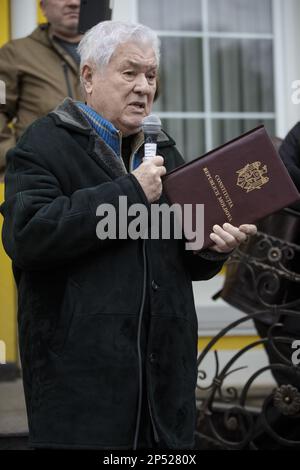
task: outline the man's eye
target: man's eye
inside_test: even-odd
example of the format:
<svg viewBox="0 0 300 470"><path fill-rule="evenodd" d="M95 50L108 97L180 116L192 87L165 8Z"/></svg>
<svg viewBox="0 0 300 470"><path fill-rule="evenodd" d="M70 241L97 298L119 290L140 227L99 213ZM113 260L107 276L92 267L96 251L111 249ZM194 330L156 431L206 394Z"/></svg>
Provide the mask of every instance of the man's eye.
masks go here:
<svg viewBox="0 0 300 470"><path fill-rule="evenodd" d="M130 70L126 71L125 70L124 74L129 77L133 77L135 74L135 72Z"/></svg>
<svg viewBox="0 0 300 470"><path fill-rule="evenodd" d="M147 81L149 85L154 85L156 82L156 76L147 76Z"/></svg>

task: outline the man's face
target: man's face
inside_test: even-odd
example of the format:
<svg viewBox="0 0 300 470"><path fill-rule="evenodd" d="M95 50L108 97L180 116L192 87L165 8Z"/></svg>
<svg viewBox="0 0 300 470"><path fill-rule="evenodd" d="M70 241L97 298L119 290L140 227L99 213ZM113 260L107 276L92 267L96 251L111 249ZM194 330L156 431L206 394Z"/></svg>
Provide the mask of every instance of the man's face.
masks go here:
<svg viewBox="0 0 300 470"><path fill-rule="evenodd" d="M55 31L61 32L61 33L73 35L78 34L77 32L79 19L80 4L80 0L42 0L41 5L44 14Z"/></svg>
<svg viewBox="0 0 300 470"><path fill-rule="evenodd" d="M150 114L156 89L157 75L157 63L154 51L150 45L139 45L129 42L118 46L109 63L103 70L92 69L88 66L83 67L83 75L87 96L87 104L97 111L100 115L110 122L125 135L133 134L139 131L143 118Z"/></svg>

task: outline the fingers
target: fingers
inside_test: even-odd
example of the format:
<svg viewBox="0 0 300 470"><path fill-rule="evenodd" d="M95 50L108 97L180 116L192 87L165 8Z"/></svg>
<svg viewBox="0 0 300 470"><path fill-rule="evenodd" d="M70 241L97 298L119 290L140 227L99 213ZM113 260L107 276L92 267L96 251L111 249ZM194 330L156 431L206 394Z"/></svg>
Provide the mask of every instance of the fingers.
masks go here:
<svg viewBox="0 0 300 470"><path fill-rule="evenodd" d="M163 166L162 167L158 167L157 170L160 177L164 176L167 172L166 168Z"/></svg>
<svg viewBox="0 0 300 470"><path fill-rule="evenodd" d="M166 174L166 168L163 166L158 166L152 165L148 167L147 170L145 169L150 176L158 177L160 178Z"/></svg>
<svg viewBox="0 0 300 470"><path fill-rule="evenodd" d="M229 239L229 236L231 236L229 243L232 241L233 242L238 241L238 243L240 243L244 242L247 238L247 233L244 232L239 230L239 228L228 223L224 223L222 229L224 233L225 231L225 240Z"/></svg>
<svg viewBox="0 0 300 470"><path fill-rule="evenodd" d="M216 224L213 228L213 232L210 235L211 240L216 244L211 248L215 251L222 252L226 253L231 251L237 247L241 243L246 241L248 237L256 234L257 230L256 226L251 224L242 224L239 228L232 225L228 223L224 223L222 227Z"/></svg>
<svg viewBox="0 0 300 470"><path fill-rule="evenodd" d="M164 165L164 161L163 157L159 156L155 156L155 157L144 158L143 160L143 164L146 168L148 166L147 171L160 178L165 175L167 171Z"/></svg>
<svg viewBox="0 0 300 470"><path fill-rule="evenodd" d="M155 157L151 157L143 158L143 163L148 164L154 164L156 166L163 166L164 164L164 158L161 156L153 156Z"/></svg>
<svg viewBox="0 0 300 470"><path fill-rule="evenodd" d="M252 224L244 224L239 227L239 230L249 236L252 236L257 234L257 229L256 225Z"/></svg>
<svg viewBox="0 0 300 470"><path fill-rule="evenodd" d="M246 234L240 232L238 228L233 226L230 224L224 224L223 227L216 225L213 228L213 232L210 236L211 240L216 244L218 249L223 252L229 252L235 248L241 243L246 240Z"/></svg>
<svg viewBox="0 0 300 470"><path fill-rule="evenodd" d="M157 156L145 159L144 159L141 165L135 170L132 173L137 179L141 186L149 202L153 202L159 199L162 192L162 182L161 178L165 175L167 171L164 165L164 159L160 156Z"/></svg>

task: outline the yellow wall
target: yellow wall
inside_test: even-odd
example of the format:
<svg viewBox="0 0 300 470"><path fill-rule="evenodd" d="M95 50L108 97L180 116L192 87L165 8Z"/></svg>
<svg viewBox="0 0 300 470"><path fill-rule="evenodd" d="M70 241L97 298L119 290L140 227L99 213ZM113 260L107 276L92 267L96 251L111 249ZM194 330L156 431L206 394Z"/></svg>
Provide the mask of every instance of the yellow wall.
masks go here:
<svg viewBox="0 0 300 470"><path fill-rule="evenodd" d="M0 47L6 42L7 42L10 36L10 29L9 24L10 26L9 15L9 0L0 0Z"/></svg>
<svg viewBox="0 0 300 470"><path fill-rule="evenodd" d="M15 287L11 267L11 262L5 253L1 241L0 243L0 340L4 341L6 346L6 358L7 362L17 362L17 354L16 301ZM10 15L9 0L0 0L0 47L10 39ZM0 204L3 200L4 194L4 185L0 183ZM0 233L2 228L2 218L0 215Z"/></svg>
<svg viewBox="0 0 300 470"><path fill-rule="evenodd" d="M40 2L41 1L37 0L38 7L37 8L38 16L37 20L39 24L42 23L47 22L46 18L44 16L40 7Z"/></svg>
<svg viewBox="0 0 300 470"><path fill-rule="evenodd" d="M214 346L211 350L239 350L260 339L255 336L228 336L220 339ZM201 351L204 349L211 339L211 337L202 337L198 339L198 350ZM260 345L256 347L260 349L263 347Z"/></svg>
<svg viewBox="0 0 300 470"><path fill-rule="evenodd" d="M11 266L11 262L5 253L1 242L0 245L0 340L4 341L6 345L6 362L17 362L17 337L16 314L16 299L15 286ZM0 204L4 198L4 187L3 183L0 183ZM2 223L3 221L2 216L0 216L0 233L2 230Z"/></svg>

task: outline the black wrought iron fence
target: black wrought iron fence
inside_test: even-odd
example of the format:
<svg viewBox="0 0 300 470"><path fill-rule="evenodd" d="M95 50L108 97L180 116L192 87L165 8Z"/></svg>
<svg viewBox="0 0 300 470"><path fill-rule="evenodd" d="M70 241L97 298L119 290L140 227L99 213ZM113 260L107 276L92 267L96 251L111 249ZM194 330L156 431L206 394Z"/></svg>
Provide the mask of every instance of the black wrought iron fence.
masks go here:
<svg viewBox="0 0 300 470"><path fill-rule="evenodd" d="M260 231L255 237L235 251L228 262L225 285L220 295L228 302L247 314L224 328L211 340L198 357L198 392L201 397L198 402L198 417L196 435L196 446L201 449L257 449L300 448L300 247L285 235L285 239ZM259 337L243 348L235 352L225 365L220 365L220 354L217 343L236 328L252 319ZM273 389L265 391L264 396L253 406L253 391L259 378L267 372L271 372L275 380ZM247 364L250 351L263 346L268 355L269 363L262 365L258 364L255 371L251 370L247 376ZM228 378L242 369L248 378L237 386L225 386ZM214 354L215 370L208 386L207 381L212 371L205 370L205 361L210 354ZM283 217L297 217L298 224L298 214L284 210ZM279 220L276 214L277 231L282 229L283 219Z"/></svg>

